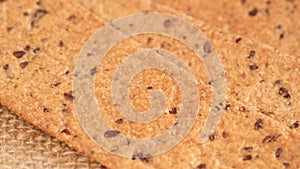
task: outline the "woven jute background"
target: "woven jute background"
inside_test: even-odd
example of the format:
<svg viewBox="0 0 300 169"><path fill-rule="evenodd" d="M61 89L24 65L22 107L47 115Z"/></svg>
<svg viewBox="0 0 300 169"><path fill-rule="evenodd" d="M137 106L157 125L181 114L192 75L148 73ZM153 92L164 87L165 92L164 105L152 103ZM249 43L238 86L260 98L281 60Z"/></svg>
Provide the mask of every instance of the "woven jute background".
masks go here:
<svg viewBox="0 0 300 169"><path fill-rule="evenodd" d="M101 164L90 161L88 158L77 152L73 150L63 143L39 130L1 105L0 106L0 169L26 169L24 168L32 169L92 169L101 169L105 168Z"/></svg>

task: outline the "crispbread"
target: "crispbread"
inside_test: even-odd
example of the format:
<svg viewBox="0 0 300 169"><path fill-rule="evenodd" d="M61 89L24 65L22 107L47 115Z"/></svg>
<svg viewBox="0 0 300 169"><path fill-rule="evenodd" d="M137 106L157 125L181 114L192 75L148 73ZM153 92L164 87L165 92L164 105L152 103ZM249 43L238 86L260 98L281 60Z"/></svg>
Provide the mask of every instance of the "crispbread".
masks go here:
<svg viewBox="0 0 300 169"><path fill-rule="evenodd" d="M128 2L123 0L115 1L87 0L88 1L79 0L79 2L96 13L101 13L101 17L109 19L126 14L130 14L127 12L147 11L151 10L155 4L159 4L172 7L209 24L212 26L220 28L224 33L232 33L242 35L250 39L254 39L271 45L282 53L290 54L299 56L299 47L300 34L297 30L300 28L300 24L299 20L300 14L298 6L300 6L299 1L282 1L278 0L272 1L263 1L258 0L250 1L216 1L209 2L202 0L198 1L180 0L175 1L157 0L152 0L132 1ZM120 10L112 10L117 1L120 5Z"/></svg>
<svg viewBox="0 0 300 169"><path fill-rule="evenodd" d="M171 8L154 3L151 3L147 1L133 1L126 3L122 0L114 0L101 3L99 2L97 6L91 5L90 4L89 9L98 14L102 18L107 21L110 21L124 15L128 15L132 13L136 13L144 11L150 11L167 12L176 15L176 11ZM256 107L257 111L261 113L265 114L279 121L284 123L288 126L290 126L300 118L299 112L295 111L292 113L283 113L287 111L283 106L282 110L276 106L282 104L282 101L275 99L273 96L269 95L264 98L257 97L255 100L252 100L253 104L257 101L259 102L261 107ZM241 59L246 59L244 60L249 63L247 67L254 69L259 67L258 62L262 59L266 62L266 58L258 58L261 57L257 50L254 48L242 54L245 57L236 57L232 56L237 63L236 68L240 67ZM286 83L281 77L276 78L278 79L273 79L272 87L278 88L278 92L274 92L279 93L280 88L282 93L285 86L295 90L296 94L298 89L296 87L292 87L290 83ZM204 22L198 21L198 24L202 24L202 30L205 32L209 30L213 30L210 36L217 36L216 31L220 34L226 34L222 28L222 30L218 30L214 27L207 26ZM240 35L231 34L235 36L231 38L233 43L237 46L243 43ZM299 85L298 82L294 82L297 76L296 74L293 79L291 76L294 69L290 69L290 72L285 75L290 81ZM275 52L283 57L286 55L279 54L276 49L272 46L262 43L261 46L266 48ZM292 103L288 102L283 104L290 104L288 105L294 108L290 108L294 110L299 109L300 104ZM266 99L272 99L273 106L263 104ZM249 105L249 101L254 98L248 95L245 99L244 103ZM237 77L243 77L242 79L246 78L246 72L236 74ZM293 63L299 60L297 57L293 57ZM271 72L276 71L277 67L273 67ZM249 82L240 87L249 86ZM269 67L270 63L266 63L265 67ZM260 43L256 40L251 40L255 43ZM262 77L261 76L259 80L256 81L262 81L263 84ZM194 21L191 17L189 21L194 22ZM121 9L118 13L115 9ZM261 89L263 89L267 86L261 86ZM243 90L244 92L248 92L250 90ZM96 4L96 0L95 0L92 2ZM254 80L248 80L253 83ZM278 60L276 64L277 64L281 61ZM271 84L264 84L266 85L271 86ZM86 5L89 1L85 1ZM217 48L216 49L218 53L220 53ZM286 68L290 65L285 65ZM246 68L246 65L241 67ZM223 40L226 42L229 40ZM298 66L292 66L296 68ZM270 93L272 91L267 91ZM140 40L141 43L143 40ZM219 55L222 57L222 54ZM145 44L146 40L144 40Z"/></svg>
<svg viewBox="0 0 300 169"><path fill-rule="evenodd" d="M300 4L298 0L289 0L285 1L279 0L253 0L249 1L243 0L237 1L231 0L227 1L225 0L208 2L204 0L193 1L185 0L170 1L160 0L153 0L153 2L165 5L182 11L213 26L219 27L224 31L239 34L249 38L261 41L272 45L282 53L285 53L295 55L299 57L300 53L299 49L300 33L298 30L300 29L300 21L299 23L300 12L299 8Z"/></svg>
<svg viewBox="0 0 300 169"><path fill-rule="evenodd" d="M248 167L253 168L263 167L274 168L284 167L288 165L292 168L298 168L300 158L299 151L300 145L296 140L300 137L296 129L289 128L299 117L297 103L299 84L299 61L295 56L281 55L268 45L245 38L237 44L236 40L241 36L230 34L226 34L219 30L176 11L162 6L155 6L156 10L177 15L197 25L208 36L221 59L227 74L227 86L228 97L226 111L218 128L208 141L203 144L199 143L200 132L209 108L209 81L200 62L196 60L190 67L199 81L199 89L202 101L198 120L192 130L184 140L173 149L166 153L157 157L137 159L129 159L116 156L102 150L85 134L77 120L72 105L72 83L72 73L79 51L91 34L104 25L103 21L71 0L56 4L52 1L42 1L42 6L36 6L33 1L19 2L5 2L1 3L2 12L8 9L15 11L6 23L14 26L8 33L6 29L1 42L1 66L9 65L9 69L1 69L1 85L0 101L36 126L96 160L111 168L200 168L205 166L209 168L227 168L231 167L242 168ZM152 35L146 35L122 42L108 53L97 74L97 78L108 78L102 81L96 81L99 87L98 92L104 92L109 98L109 93L101 89L102 85L109 84L109 75L104 66L111 66L108 70L113 71L120 60L125 55L142 47L156 47L171 51L179 55L185 61L194 61L193 53L181 44L174 40ZM47 14L40 18L34 28L30 29L30 21L25 22L21 19L24 11L18 11L17 4L22 4L24 10L36 11L33 6L47 10ZM133 99L133 105L142 110L146 108L141 105L148 103L143 98L147 93L142 86L147 85L148 80L138 76L132 83L140 86L142 91L139 99ZM27 44L34 48L18 59L13 55L14 51L22 50ZM109 110L110 101L99 99L99 106L104 109ZM128 130L134 132L140 130L139 126L134 126L125 121L129 126ZM112 11L122 7L116 2L116 6L110 5ZM146 72L151 77L162 74L156 72ZM23 68L18 65L25 61L29 61L28 65ZM172 81L169 77L166 85L172 86ZM137 135L143 136L148 133L136 132ZM276 108L276 112L270 113L266 116L265 114ZM264 113L258 113L259 108L263 109ZM281 61L279 57L285 57L286 61ZM280 115L288 110L290 111L284 116ZM108 121L114 121L115 119L108 117ZM280 90L283 87L289 91ZM149 37L153 39L149 44ZM256 50L253 57L252 50ZM284 119L286 124L281 124ZM125 8L130 12L131 8ZM153 82L154 88L157 83ZM270 107L273 103L274 107Z"/></svg>

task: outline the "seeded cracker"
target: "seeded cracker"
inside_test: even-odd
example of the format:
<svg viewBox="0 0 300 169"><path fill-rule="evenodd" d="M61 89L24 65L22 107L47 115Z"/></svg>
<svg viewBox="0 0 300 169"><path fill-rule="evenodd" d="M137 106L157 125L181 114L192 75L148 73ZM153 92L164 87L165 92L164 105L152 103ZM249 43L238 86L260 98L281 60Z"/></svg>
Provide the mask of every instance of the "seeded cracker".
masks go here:
<svg viewBox="0 0 300 169"><path fill-rule="evenodd" d="M282 56L267 45L244 38L241 43L236 44L237 35L225 34L200 21L196 24L209 38L222 61L227 74L228 105L217 130L204 145L199 143L199 135L209 108L210 101L209 80L201 62L194 56L192 52L178 41L155 35L142 36L122 42L109 52L98 70L96 79L102 77L108 80L97 80L95 85L100 87L96 93L100 107L105 110L114 109L109 99L100 100L100 93L107 97L111 95L102 86L109 86L109 78L122 58L141 47L159 47L166 50L173 51L183 60L187 63L199 82L199 92L201 96L201 108L198 119L194 127L183 142L167 153L157 157L147 158L141 158L141 154L136 154L130 159L114 156L100 149L84 133L75 117L72 105L72 71L79 52L85 41L99 28L104 24L99 18L72 1L67 0L61 3L55 3L51 1L42 1L42 6L36 5L34 1L2 2L1 10L5 26L1 26L1 38L1 58L0 63L1 67L9 67L0 70L1 75L0 88L1 86L0 102L8 107L38 127L110 168L226 168L230 167L243 168L256 168L266 165L270 168L277 168L287 166L291 168L298 168L300 158L298 152L300 145L295 141L299 139L298 129L289 128L289 120L282 124L281 119L285 119L299 120L297 101L299 97L299 73L297 69L299 65L297 58L288 55ZM135 78L132 83L143 88L139 99L133 99L133 104L137 109L142 110L149 108L145 96L150 84L152 88L160 87L166 88L168 99L168 111L172 109L179 99L173 80L162 72L149 71ZM122 132L138 136L142 137L153 133L145 133L138 124L132 124L125 119L115 118L111 117L107 117L113 123L118 120L117 125L124 124L128 127L119 127ZM170 9L158 6L159 10L179 15L196 25L194 20ZM13 53L24 49L29 44L32 49L20 58L16 58ZM175 117L170 116L153 132L158 132L166 127ZM34 12L40 9L48 12L41 17L34 17ZM251 61L248 57L251 50L257 51L254 57ZM284 97L286 92L280 92L280 87L286 88L290 98ZM159 86L160 77L152 78L156 75L161 75L165 82ZM248 67L254 63L258 65L258 69L253 70ZM19 64L26 61L30 63L23 69ZM28 10L30 18L25 19L23 12ZM111 9L123 9L116 3ZM259 127L255 128L258 118L262 121ZM149 84L147 79L155 79ZM171 88L175 90L175 96L173 91L167 91ZM10 14L4 11L10 9ZM168 98L174 98L174 103ZM286 57L284 61L279 57ZM133 90L132 95L138 92ZM17 6L22 6L21 11Z"/></svg>
<svg viewBox="0 0 300 169"><path fill-rule="evenodd" d="M235 33L251 39L259 40L265 43L270 44L281 52L298 56L300 53L299 49L300 35L299 31L300 25L299 19L300 15L300 1L294 0L247 0L227 1L225 0L210 2L203 0L192 1L186 0L168 1L162 0L152 0L154 2L168 6L184 12L187 14L211 24L213 26L221 27L223 31L229 33Z"/></svg>

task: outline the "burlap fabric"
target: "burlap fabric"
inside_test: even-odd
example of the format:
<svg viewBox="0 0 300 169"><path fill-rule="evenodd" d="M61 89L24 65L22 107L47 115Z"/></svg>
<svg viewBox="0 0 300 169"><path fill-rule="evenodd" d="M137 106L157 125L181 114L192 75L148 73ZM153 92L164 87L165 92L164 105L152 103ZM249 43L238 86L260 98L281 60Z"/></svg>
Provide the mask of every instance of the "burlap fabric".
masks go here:
<svg viewBox="0 0 300 169"><path fill-rule="evenodd" d="M55 138L49 136L43 132L37 129L32 125L22 119L6 108L1 105L0 106L0 169L26 169L24 168L33 169L93 169L103 169L104 167L97 163L91 162L88 158L77 152Z"/></svg>

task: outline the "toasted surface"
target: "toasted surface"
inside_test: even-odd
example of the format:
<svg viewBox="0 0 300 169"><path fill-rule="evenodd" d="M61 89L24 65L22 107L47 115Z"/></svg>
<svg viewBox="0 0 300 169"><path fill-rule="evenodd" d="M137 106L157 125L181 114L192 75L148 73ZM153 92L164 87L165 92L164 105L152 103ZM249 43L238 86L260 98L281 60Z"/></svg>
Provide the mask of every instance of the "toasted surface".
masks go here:
<svg viewBox="0 0 300 169"><path fill-rule="evenodd" d="M120 1L104 1L94 9L93 4L99 1L84 2L86 6L92 7L96 13L91 12L75 1L69 0L58 3L49 0L45 0L38 4L34 1L9 1L1 2L1 33L0 49L1 61L0 102L39 128L81 152L110 168L199 168L205 164L208 168L226 168L231 167L242 168L246 167L253 168L263 167L274 168L284 167L288 165L292 168L299 168L300 154L299 156L300 143L296 141L300 138L299 129L292 126L300 119L298 100L300 96L298 91L300 87L299 72L300 63L298 58L288 54L283 55L269 45L240 35L226 33L208 24L204 21L199 21L171 8L155 4L148 4L143 2L126 6ZM121 117L113 106L109 89L113 72L127 55L142 48L150 47L160 48L174 53L186 63L196 78L199 86L198 90L200 94L200 111L195 125L182 142L172 149L164 154L147 159L129 159L110 154L102 149L90 139L81 127L75 114L72 101L72 78L74 67L80 51L89 37L110 20L120 16L140 11L144 9L173 14L182 18L197 26L200 30L204 32L213 45L221 60L227 75L227 108L215 133L204 145L199 143L200 133L210 105L210 90L209 79L201 62L190 49L178 41L166 37L150 34L138 36L121 42L107 54L99 67L96 76L96 93L99 107L105 111L107 122L126 135L142 137L154 135L162 131L177 117L167 112L161 120L147 127L124 120L122 124L113 123ZM178 90L174 81L162 71L148 70L137 75L133 80L131 84L139 87L129 91L132 98L132 103L135 108L142 111L149 108L147 85L151 84L153 88L161 88L167 92L167 111L179 103ZM164 84L159 83L163 78ZM236 41L241 37L242 41Z"/></svg>
<svg viewBox="0 0 300 169"><path fill-rule="evenodd" d="M299 7L300 5L299 1L284 1L276 0L272 1L266 0L263 1L259 0L245 1L247 0L235 1L231 0L227 1L223 0L215 2L215 1L208 2L204 0L193 1L185 0L168 1L164 0L147 0L137 1L133 0L128 2L124 0L111 1L95 0L77 0L84 6L94 12L99 14L105 19L110 19L127 14L131 14L135 12L155 10L155 6L159 4L173 8L202 21L221 30L225 33L232 33L242 35L247 38L260 41L264 43L269 44L282 53L287 54L291 54L299 57L300 54L298 46L299 46L300 35L299 31L300 25L299 21L300 13ZM119 4L118 9L114 8Z"/></svg>
<svg viewBox="0 0 300 169"><path fill-rule="evenodd" d="M299 46L300 38L299 27L300 29L300 24L299 20L300 14L299 5L300 7L300 1L289 0L285 1L277 0L269 1L271 0L254 0L248 1L244 0L238 1L214 1L208 2L204 0L193 1L185 0L170 1L158 0L153 0L154 2L175 8L188 14L194 17L194 18L202 20L209 24L220 28L226 32L239 34L252 39L261 41L270 44L282 53L290 54L300 56Z"/></svg>

